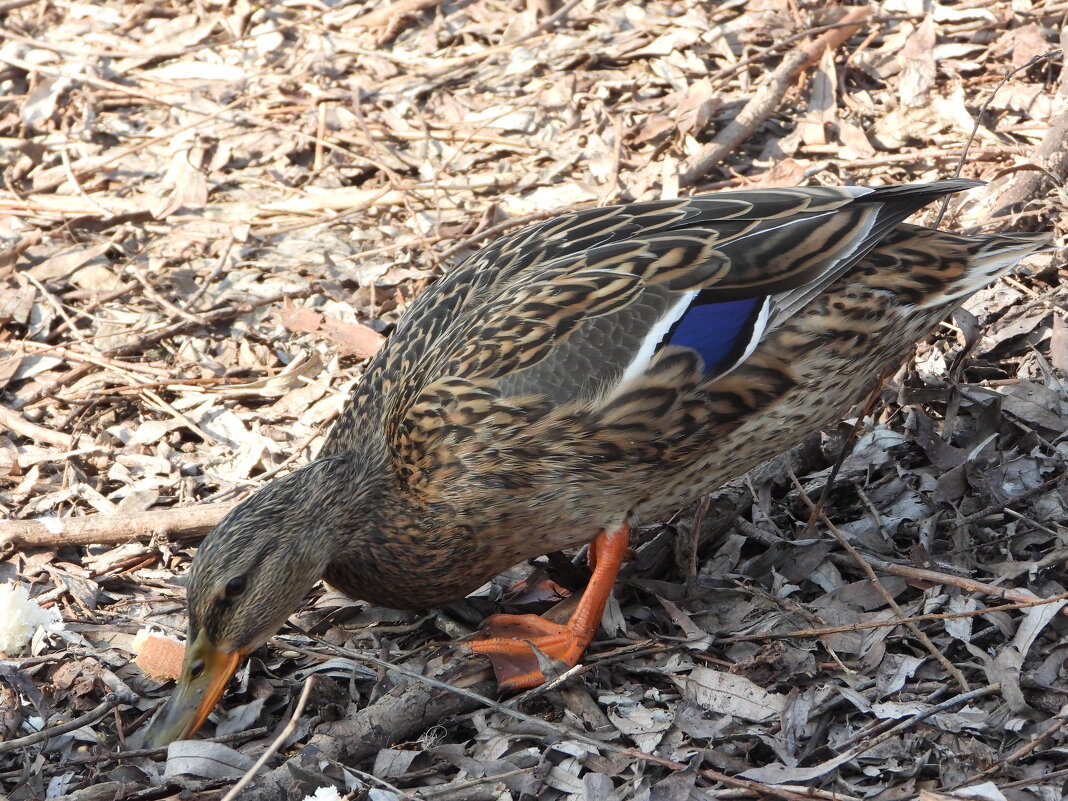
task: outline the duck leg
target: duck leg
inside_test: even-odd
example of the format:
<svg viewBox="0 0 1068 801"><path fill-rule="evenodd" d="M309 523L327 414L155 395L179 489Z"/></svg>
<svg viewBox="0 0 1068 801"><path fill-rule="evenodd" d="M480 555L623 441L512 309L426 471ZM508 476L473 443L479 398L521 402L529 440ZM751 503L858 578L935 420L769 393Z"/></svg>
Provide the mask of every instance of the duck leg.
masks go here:
<svg viewBox="0 0 1068 801"><path fill-rule="evenodd" d="M496 614L487 619L482 629L489 637L468 643L472 650L489 657L501 688L507 690L520 690L540 685L545 679L531 645L552 658L563 662L570 667L577 664L596 632L629 543L629 526L624 524L620 529L609 534L602 531L590 545L587 559L594 573L567 625L556 624L536 615L518 615Z"/></svg>

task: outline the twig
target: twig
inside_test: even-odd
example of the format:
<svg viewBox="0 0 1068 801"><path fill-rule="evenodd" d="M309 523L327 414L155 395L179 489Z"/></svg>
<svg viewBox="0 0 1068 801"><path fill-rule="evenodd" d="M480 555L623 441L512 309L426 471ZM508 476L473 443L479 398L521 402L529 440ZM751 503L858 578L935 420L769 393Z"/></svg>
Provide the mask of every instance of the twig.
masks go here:
<svg viewBox="0 0 1068 801"><path fill-rule="evenodd" d="M160 757L166 754L167 746L157 748L130 749L117 752L102 753L82 758L66 759L52 764L43 766L43 770L47 772L59 773L77 767L106 763L113 763L123 760L146 756L153 757ZM255 739L268 733L268 727L257 727L217 737L205 738L205 741L221 743ZM0 772L0 780L19 778L23 773L22 768L12 771Z"/></svg>
<svg viewBox="0 0 1068 801"><path fill-rule="evenodd" d="M542 20L534 29L516 39L483 49L473 54L452 59L446 59L444 64L421 72L420 76L427 79L437 79L445 76L458 69L474 65L502 52L508 51L542 34L567 16L582 0L569 0L563 6L551 15Z"/></svg>
<svg viewBox="0 0 1068 801"><path fill-rule="evenodd" d="M419 792L424 801L462 801L470 797L470 791L483 784L525 774L535 770L535 766L530 766L500 773L490 774L477 778L452 784L421 788Z"/></svg>
<svg viewBox="0 0 1068 801"><path fill-rule="evenodd" d="M196 378L185 377L168 380L123 385L117 384L108 388L107 392L118 396L142 394L147 389L163 389L178 392L195 388L207 388L221 384L223 389L232 388L241 389L241 383L235 383L233 376L219 375L216 376ZM98 397L102 391L99 387L87 390L73 391L57 397L68 403L87 398ZM49 399L37 399L32 403L25 404L22 408L39 408L47 403Z"/></svg>
<svg viewBox="0 0 1068 801"><path fill-rule="evenodd" d="M42 546L47 547L121 544L133 541L150 541L156 538L189 540L204 537L236 503L217 503L125 514L0 521L0 554L6 554L18 547Z"/></svg>
<svg viewBox="0 0 1068 801"><path fill-rule="evenodd" d="M998 92L1002 88L1017 74L1028 69L1038 63L1061 54L1058 49L1032 57L1026 64L1006 71L1002 79L995 87L976 115L971 132L965 144L952 177L959 178L967 159L970 148L978 132L982 120ZM939 211L932 226L936 229L940 228L943 219L948 209L951 197L948 193L942 200ZM1035 192L1029 191L1028 198L1034 197ZM1053 131L1053 125L1049 130Z"/></svg>
<svg viewBox="0 0 1068 801"><path fill-rule="evenodd" d="M998 785L999 790L1004 790L1018 788L1032 788L1036 787L1036 778L1033 776L1029 776L1015 781L1003 783L999 782ZM1042 783L1048 783L1054 780L1068 777L1068 768L1056 770L1046 773L1041 776Z"/></svg>
<svg viewBox="0 0 1068 801"><path fill-rule="evenodd" d="M77 290L63 294L64 302L87 297L92 299L82 308L77 310L77 314L84 319L92 319L90 313L100 306L125 295L134 289L138 284L131 282L120 286L113 290L104 294L93 292L88 293L84 290ZM73 322L65 320L52 331L52 336L55 337L72 328ZM91 339L91 337L79 336L79 339Z"/></svg>
<svg viewBox="0 0 1068 801"><path fill-rule="evenodd" d="M221 440L207 431L186 415L178 410L171 404L167 402L157 393L147 388L141 393L146 401L146 406L166 413L179 422L192 432L203 439L205 443L222 444Z"/></svg>
<svg viewBox="0 0 1068 801"><path fill-rule="evenodd" d="M0 15L6 14L7 12L31 5L41 0L9 0L6 2L0 3Z"/></svg>
<svg viewBox="0 0 1068 801"><path fill-rule="evenodd" d="M203 325L203 321L191 313L173 303L158 292L134 260L130 260L127 265L137 282L141 285L146 295L166 312L198 325Z"/></svg>
<svg viewBox="0 0 1068 801"><path fill-rule="evenodd" d="M75 439L70 435L43 427L27 420L15 411L0 406L0 426L36 442L41 442L55 446L65 451L73 450L75 446Z"/></svg>
<svg viewBox="0 0 1068 801"><path fill-rule="evenodd" d="M647 761L676 770L686 770L686 764L647 753L635 748L629 748L598 740L570 728L532 716L480 694L436 679L369 655L351 651L323 640L318 640L337 652L358 661L363 661L381 668L398 673L410 679L465 698L480 705L552 733L563 738L576 740L596 748ZM799 801L810 797L798 793L731 776L712 770L701 770L701 774L730 786L789 801Z"/></svg>
<svg viewBox="0 0 1068 801"><path fill-rule="evenodd" d="M334 413L329 416L318 425L315 430L292 448L292 452L282 461L270 469L258 474L254 478L256 484L261 485L268 480L288 469L292 464L299 460L314 441L321 436L329 424L338 416ZM222 500L247 490L247 486L232 486L220 490L199 502L205 504Z"/></svg>
<svg viewBox="0 0 1068 801"><path fill-rule="evenodd" d="M200 110L186 109L189 114L201 115L191 122L176 127L160 135L148 137L124 148L114 148L101 155L85 157L71 165L71 172L78 178L87 177L102 170L109 165L120 162L142 150L171 139L188 130L194 129L216 120L241 104L259 99L259 94L251 96L240 94L236 99L206 115ZM57 189L69 178L65 170L60 177L35 185L34 190L42 196ZM38 43L34 46L41 46L45 43ZM214 41L212 46L219 46Z"/></svg>
<svg viewBox="0 0 1068 801"><path fill-rule="evenodd" d="M911 616L905 619L878 620L786 632L766 632L717 638L716 643L721 644L802 638L816 638L830 635L882 628L895 627L903 624L906 620L914 623L932 621L941 621L976 617L1004 611L1014 611L1068 600L1068 591L1051 597L1033 598L1012 603L959 612L941 613L930 613ZM1061 610L1061 614L1067 614L1066 607Z"/></svg>
<svg viewBox="0 0 1068 801"><path fill-rule="evenodd" d="M69 183L73 186L76 191L89 205L93 207L105 218L117 216L117 212L104 206L95 198L88 193L81 184L74 173L68 147L61 147L59 150L64 173Z"/></svg>
<svg viewBox="0 0 1068 801"><path fill-rule="evenodd" d="M409 669L401 665L363 653L346 649L324 640L319 640L322 644L327 645L339 654L356 661L363 662L400 675L410 680L453 694L510 717L561 737L577 739L599 748L603 744L579 732L522 712L479 693ZM482 658L478 656L478 661L482 663Z"/></svg>
<svg viewBox="0 0 1068 801"><path fill-rule="evenodd" d="M306 679L304 686L289 720L272 743L231 789L223 796L222 801L233 801L241 790L248 785L263 766L282 746L296 728L316 678L314 674Z"/></svg>
<svg viewBox="0 0 1068 801"><path fill-rule="evenodd" d="M85 344L85 334L75 326L74 320L63 305L48 288L31 272L27 271L24 275L29 282L33 284L41 296L56 312L62 319L62 324L80 344Z"/></svg>
<svg viewBox="0 0 1068 801"><path fill-rule="evenodd" d="M365 27L379 27L389 24L397 17L422 11L441 4L445 0L396 0L383 8L363 14L351 21L351 25Z"/></svg>
<svg viewBox="0 0 1068 801"><path fill-rule="evenodd" d="M358 711L354 719L319 727L324 736L316 745L330 758L342 758L355 763L385 746L395 736L406 737L426 719L435 720L479 707L488 708L560 738L581 742L595 748L650 762L672 770L686 770L689 765L638 750L600 741L571 728L530 715L493 700L480 693L366 654L352 651L308 634L326 648L353 660L373 665L409 679L411 683L399 685L374 703ZM764 797L776 798L782 801L811 801L812 796L750 780L733 777L711 769L699 771L705 778ZM484 658L466 655L463 661L447 669L446 674L467 681L480 682L474 686L493 687ZM292 782L292 773L284 766L272 772L266 784ZM276 797L266 791L251 797L264 799ZM399 733L395 727L402 722L404 731ZM341 743L352 743L347 752ZM438 694L427 693L430 688Z"/></svg>
<svg viewBox="0 0 1068 801"><path fill-rule="evenodd" d="M844 548L867 575L872 585L901 620L902 624L906 626L921 643L932 657L936 659L963 690L968 691L969 687L963 673L945 657L923 631L914 624L907 622L907 616L890 593L884 587L869 564L852 545L841 531L829 519L826 515L820 512L820 517L839 543ZM793 470L788 468L788 473L792 482L806 504L813 510L817 510L817 506L808 496Z"/></svg>
<svg viewBox="0 0 1068 801"><path fill-rule="evenodd" d="M1043 492L1055 486L1066 477L1063 473L1044 481L1040 484L997 504L993 504L952 522L954 529L961 528L972 523L983 519L994 513L1004 511L1010 505L1025 500Z"/></svg>
<svg viewBox="0 0 1068 801"><path fill-rule="evenodd" d="M1061 91L1055 101L1062 110L1051 122L1041 143L1032 156L1032 162L1041 168L1024 173L998 196L999 203L989 215L988 222L997 221L1001 230L1033 230L1036 226L1035 221L1023 213L1026 206L1045 196L1054 182L1049 176L1056 176L1062 187L1068 174L1068 91ZM999 189L1000 180L995 180L988 191L994 192ZM1068 40L1068 28L1061 34ZM1068 69L1064 69L1064 75L1068 83Z"/></svg>
<svg viewBox="0 0 1068 801"><path fill-rule="evenodd" d="M903 720L870 741L853 747L849 751L834 758L830 761L840 764L844 760L851 760L873 749L906 730L914 727L928 718L998 691L1002 685L995 683L955 696L922 712Z"/></svg>
<svg viewBox="0 0 1068 801"><path fill-rule="evenodd" d="M250 313L261 307L275 304L287 299L305 298L315 293L315 288L310 286L304 289L290 292L278 293L268 297L240 302L228 307L200 314L198 322L184 320L144 334L135 341L106 351L111 355L122 356L142 353L147 346L178 336L222 320Z"/></svg>
<svg viewBox="0 0 1068 801"><path fill-rule="evenodd" d="M376 784L389 790L400 797L409 801L422 801L418 797L410 794L390 783L369 773L350 766L346 769L368 784ZM491 781L497 777L489 776L482 781Z"/></svg>
<svg viewBox="0 0 1068 801"><path fill-rule="evenodd" d="M795 33L784 39L766 47L760 49L748 56L708 76L710 80L724 86L728 80L747 66L751 64L762 60L775 53L789 48L795 43L805 38L850 25L849 21L842 21L835 23L812 27ZM911 18L919 20L923 17L895 16L879 16L870 21L876 24L905 21Z"/></svg>
<svg viewBox="0 0 1068 801"><path fill-rule="evenodd" d="M108 693L97 707L83 715L65 723L59 724L42 729L29 735L0 743L0 754L21 749L94 723L109 714L111 710L121 703L119 696L115 693Z"/></svg>
<svg viewBox="0 0 1068 801"><path fill-rule="evenodd" d="M132 378L134 373L140 373L160 377L167 377L171 372L170 370L136 362L124 362L106 357L98 353L84 353L78 350L59 345L52 345L26 340L20 340L19 345L39 354L51 354L74 361L86 362L105 369L114 370L125 373ZM130 350L139 352L141 347ZM137 345L144 344L142 339Z"/></svg>
<svg viewBox="0 0 1068 801"><path fill-rule="evenodd" d="M842 26L825 32L812 42L788 53L775 71L731 122L695 155L689 159L679 180L681 186L691 186L699 181L718 163L746 139L751 136L778 106L791 86L803 70L818 62L823 52L828 49L835 49L860 29L872 10L867 7L857 7L850 10L841 20Z"/></svg>
<svg viewBox="0 0 1068 801"><path fill-rule="evenodd" d="M1049 724L1035 737L1018 748L1010 754L995 761L987 767L956 783L950 787L943 789L947 792L978 781L999 771L1009 764L1019 761L1032 753L1050 738L1068 724L1068 705L1064 705Z"/></svg>
<svg viewBox="0 0 1068 801"><path fill-rule="evenodd" d="M189 298L181 305L187 311L194 312L200 300L223 270L227 263L236 238L231 234L226 238L216 262L206 276L199 282L199 286Z"/></svg>
<svg viewBox="0 0 1068 801"><path fill-rule="evenodd" d="M963 577L905 565L900 565L869 557L864 557L866 562L877 570L904 578L918 580L938 584L957 586L969 592L975 592L990 595L1017 603L1030 604L1038 599L1033 596L1016 589L1007 588ZM1068 615L1068 608L1062 612Z"/></svg>

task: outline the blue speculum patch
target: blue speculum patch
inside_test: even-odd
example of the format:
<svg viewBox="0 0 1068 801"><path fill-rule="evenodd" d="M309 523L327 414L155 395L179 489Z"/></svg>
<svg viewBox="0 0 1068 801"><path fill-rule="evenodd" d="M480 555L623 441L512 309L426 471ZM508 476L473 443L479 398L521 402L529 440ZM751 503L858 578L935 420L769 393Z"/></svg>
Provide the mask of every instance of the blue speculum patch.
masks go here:
<svg viewBox="0 0 1068 801"><path fill-rule="evenodd" d="M706 375L725 370L734 364L744 353L752 338L753 330L765 298L756 298L703 304L699 295L669 332L665 344L689 347L698 352L704 361Z"/></svg>

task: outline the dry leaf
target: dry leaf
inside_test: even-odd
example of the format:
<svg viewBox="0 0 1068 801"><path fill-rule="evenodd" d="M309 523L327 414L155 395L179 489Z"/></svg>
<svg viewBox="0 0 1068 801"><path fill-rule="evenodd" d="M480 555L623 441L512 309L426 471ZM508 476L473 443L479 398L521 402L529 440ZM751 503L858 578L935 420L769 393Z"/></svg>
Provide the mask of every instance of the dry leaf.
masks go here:
<svg viewBox="0 0 1068 801"><path fill-rule="evenodd" d="M675 681L693 702L708 710L752 721L767 721L781 714L785 706L785 697L779 694L768 692L747 678L733 674L698 666L685 678Z"/></svg>

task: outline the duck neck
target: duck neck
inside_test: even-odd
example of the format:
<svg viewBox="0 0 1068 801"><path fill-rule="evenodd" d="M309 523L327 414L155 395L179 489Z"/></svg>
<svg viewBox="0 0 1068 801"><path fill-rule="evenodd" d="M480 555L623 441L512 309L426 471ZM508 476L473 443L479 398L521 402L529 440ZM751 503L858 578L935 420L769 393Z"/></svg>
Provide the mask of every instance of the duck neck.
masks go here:
<svg viewBox="0 0 1068 801"><path fill-rule="evenodd" d="M317 527L322 533L330 554L337 555L347 553L360 546L378 515L378 510L388 478L386 467L388 459L384 438L371 436L361 440L359 447L317 459L302 469L314 472L313 483L318 489L308 500L307 513L319 522Z"/></svg>

